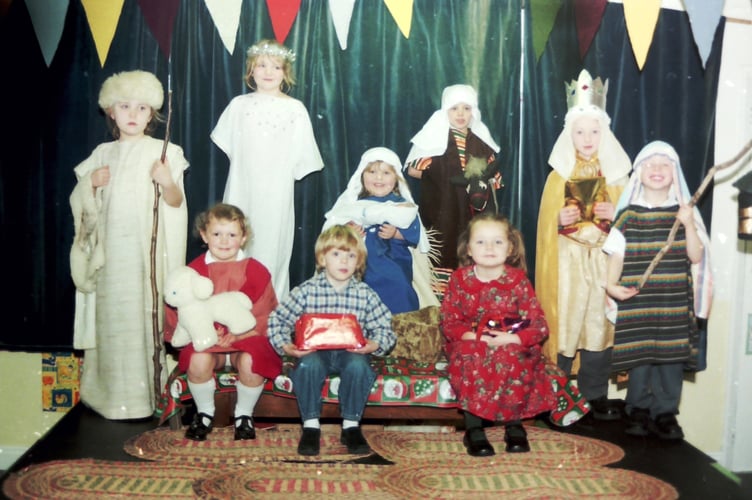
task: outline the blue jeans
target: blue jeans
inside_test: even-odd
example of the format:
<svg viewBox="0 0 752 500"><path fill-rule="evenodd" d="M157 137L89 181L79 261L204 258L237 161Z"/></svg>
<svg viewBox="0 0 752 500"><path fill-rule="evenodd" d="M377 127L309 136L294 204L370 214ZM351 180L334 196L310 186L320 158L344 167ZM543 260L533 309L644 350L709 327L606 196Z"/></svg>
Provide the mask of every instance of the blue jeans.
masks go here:
<svg viewBox="0 0 752 500"><path fill-rule="evenodd" d="M296 366L290 375L293 385L293 391L296 396L300 414L303 421L320 417L321 411L323 386L328 375L338 374L340 378L338 396L341 416L346 420L360 421L370 392L377 376L369 364L370 355L357 354L342 350L322 350L313 352L299 359Z"/></svg>

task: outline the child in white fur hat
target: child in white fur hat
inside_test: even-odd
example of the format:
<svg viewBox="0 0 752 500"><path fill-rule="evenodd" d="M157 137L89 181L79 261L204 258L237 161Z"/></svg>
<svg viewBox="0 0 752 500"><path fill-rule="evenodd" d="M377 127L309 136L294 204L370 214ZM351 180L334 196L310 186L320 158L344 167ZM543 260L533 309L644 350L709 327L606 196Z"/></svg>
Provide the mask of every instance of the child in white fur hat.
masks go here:
<svg viewBox="0 0 752 500"><path fill-rule="evenodd" d="M155 126L164 97L163 86L152 73L137 70L118 73L105 80L99 95L99 105L105 114L115 140L101 144L73 170L78 181L70 197L75 227L75 237L71 252L71 274L77 289L73 347L84 351L84 364L81 387L82 401L107 419L129 419L151 417L154 411L154 380L152 310L163 312L161 292L164 278L173 267L185 264L187 213L183 185L183 173L189 166L180 147L168 143L165 160L161 161L163 141L149 136ZM159 192L156 244L156 286L160 293L157 304L153 304L151 288L150 255L156 182Z"/></svg>

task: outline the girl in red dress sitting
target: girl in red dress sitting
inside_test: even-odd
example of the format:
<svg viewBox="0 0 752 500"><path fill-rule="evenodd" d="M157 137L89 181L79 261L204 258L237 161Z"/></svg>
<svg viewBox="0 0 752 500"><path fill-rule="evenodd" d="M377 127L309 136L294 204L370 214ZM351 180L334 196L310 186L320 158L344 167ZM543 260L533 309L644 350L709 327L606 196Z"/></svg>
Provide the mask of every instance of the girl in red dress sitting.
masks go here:
<svg viewBox="0 0 752 500"><path fill-rule="evenodd" d="M451 275L441 308L442 314L441 327L447 342L446 348L449 360L449 380L464 411L465 428L464 441L468 454L475 456L495 455L494 447L488 442L483 427L493 422L504 422L506 452L526 452L530 450L522 420L557 408L557 399L540 346L548 335L548 327L533 288L527 276L522 235L505 217L495 214L484 214L472 218L458 245L458 253L462 266Z"/></svg>

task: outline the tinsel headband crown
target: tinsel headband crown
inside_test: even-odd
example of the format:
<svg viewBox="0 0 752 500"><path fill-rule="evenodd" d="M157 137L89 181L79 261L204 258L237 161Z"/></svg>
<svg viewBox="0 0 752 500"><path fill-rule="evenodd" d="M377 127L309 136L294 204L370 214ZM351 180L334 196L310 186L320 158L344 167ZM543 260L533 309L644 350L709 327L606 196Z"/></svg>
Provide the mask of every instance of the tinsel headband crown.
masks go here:
<svg viewBox="0 0 752 500"><path fill-rule="evenodd" d="M277 45L266 42L262 42L252 46L247 51L247 56L249 57L262 55L276 57L283 59L285 59L291 63L295 61L296 56L293 51L281 45Z"/></svg>
<svg viewBox="0 0 752 500"><path fill-rule="evenodd" d="M570 109L577 107L596 106L605 112L606 106L606 96L608 88L608 79L604 84L600 77L593 79L587 70L583 69L579 75L577 81L573 80L569 83L565 83L567 99L567 108Z"/></svg>

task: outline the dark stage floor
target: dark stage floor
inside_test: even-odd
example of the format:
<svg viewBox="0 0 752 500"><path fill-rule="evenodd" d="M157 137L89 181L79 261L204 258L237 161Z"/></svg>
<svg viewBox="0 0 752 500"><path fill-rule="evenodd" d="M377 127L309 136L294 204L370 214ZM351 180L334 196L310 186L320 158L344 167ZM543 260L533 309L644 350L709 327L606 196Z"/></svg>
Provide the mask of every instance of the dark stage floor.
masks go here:
<svg viewBox="0 0 752 500"><path fill-rule="evenodd" d="M654 438L634 438L623 433L623 422L598 422L589 420L579 423L564 431L614 443L625 450L625 458L611 466L645 473L672 484L678 491L681 499L752 499L752 473L736 475L726 471L706 455L686 442L664 442ZM156 420L134 421L108 421L80 404L73 409L52 429L7 471L0 480L7 474L32 464L52 460L90 458L125 461L139 460L123 451L123 443L129 438L156 427Z"/></svg>

